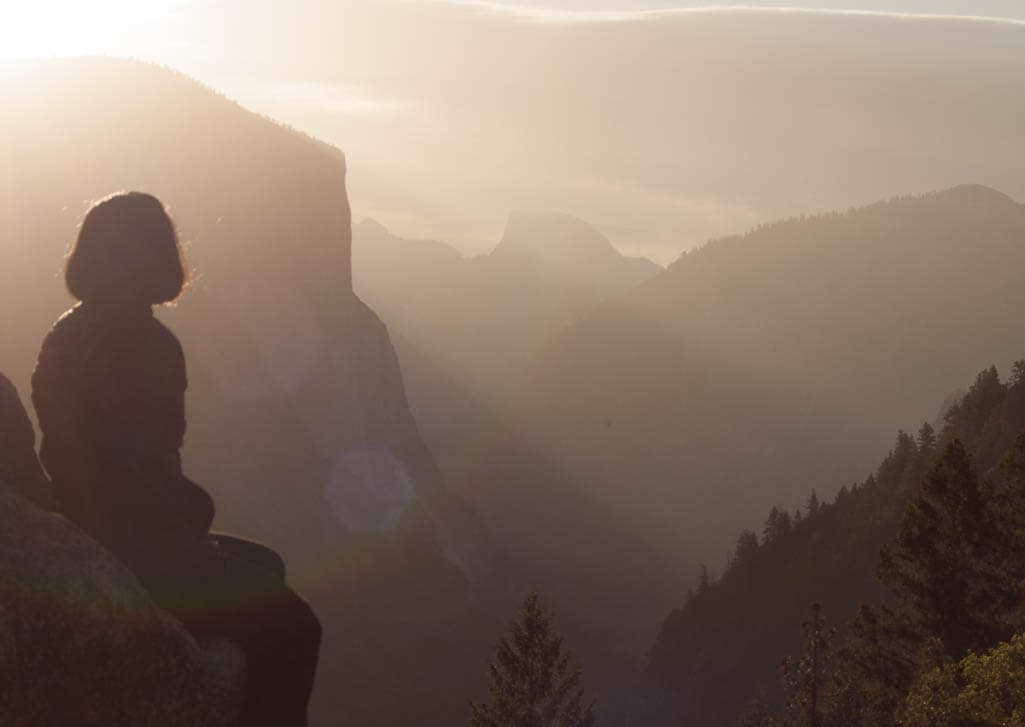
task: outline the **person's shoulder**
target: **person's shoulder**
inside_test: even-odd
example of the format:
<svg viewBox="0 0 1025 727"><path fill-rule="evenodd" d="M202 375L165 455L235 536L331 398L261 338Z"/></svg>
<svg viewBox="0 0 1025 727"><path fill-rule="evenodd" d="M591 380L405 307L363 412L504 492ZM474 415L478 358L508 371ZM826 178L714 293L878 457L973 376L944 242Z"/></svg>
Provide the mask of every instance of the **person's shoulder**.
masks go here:
<svg viewBox="0 0 1025 727"><path fill-rule="evenodd" d="M147 320L146 326L147 330L147 354L153 361L153 365L167 371L173 378L185 380L185 357L183 348L179 339L169 327L154 316L150 316Z"/></svg>
<svg viewBox="0 0 1025 727"><path fill-rule="evenodd" d="M60 315L45 335L43 342L43 348L46 349L54 343L69 335L81 326L82 321L81 304L77 304Z"/></svg>
<svg viewBox="0 0 1025 727"><path fill-rule="evenodd" d="M147 320L147 327L154 339L158 341L162 346L168 349L173 349L180 353L183 350L179 339L169 327L155 316L153 316Z"/></svg>
<svg viewBox="0 0 1025 727"><path fill-rule="evenodd" d="M60 380L68 368L68 364L74 360L75 341L81 337L82 322L81 305L76 305L59 316L44 337L37 355L32 377L33 400L39 388Z"/></svg>
<svg viewBox="0 0 1025 727"><path fill-rule="evenodd" d="M80 302L69 309L65 311L57 318L50 331L51 333L73 327L79 324L83 319L83 307Z"/></svg>

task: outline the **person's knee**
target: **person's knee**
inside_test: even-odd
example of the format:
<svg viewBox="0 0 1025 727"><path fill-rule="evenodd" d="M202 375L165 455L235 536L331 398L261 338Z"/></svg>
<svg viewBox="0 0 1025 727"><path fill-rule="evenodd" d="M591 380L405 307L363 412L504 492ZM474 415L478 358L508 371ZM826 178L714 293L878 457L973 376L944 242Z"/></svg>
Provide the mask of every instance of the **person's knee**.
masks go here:
<svg viewBox="0 0 1025 727"><path fill-rule="evenodd" d="M312 649L318 648L322 637L322 627L319 619L310 605L291 588L284 586L281 592L283 599L276 610L274 629L284 638L290 641L299 641L306 647Z"/></svg>
<svg viewBox="0 0 1025 727"><path fill-rule="evenodd" d="M211 538L226 555L260 567L276 576L283 582L286 577L286 565L284 559L277 551L259 542L224 533L212 533Z"/></svg>

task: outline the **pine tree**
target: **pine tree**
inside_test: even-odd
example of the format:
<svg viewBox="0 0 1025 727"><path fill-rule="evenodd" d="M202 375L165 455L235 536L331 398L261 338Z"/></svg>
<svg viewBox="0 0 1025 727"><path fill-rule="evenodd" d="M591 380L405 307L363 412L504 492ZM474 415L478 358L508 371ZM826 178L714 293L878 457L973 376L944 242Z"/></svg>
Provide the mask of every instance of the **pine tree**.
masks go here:
<svg viewBox="0 0 1025 727"><path fill-rule="evenodd" d="M1025 432L1018 436L1001 463L988 505L990 521L993 525L1000 549L995 557L1004 579L1004 592L1012 604L1020 600L1021 584L1025 583ZM1021 621L1024 615L1018 612L1015 625L1017 631L1025 626Z"/></svg>
<svg viewBox="0 0 1025 727"><path fill-rule="evenodd" d="M568 655L563 654L562 639L555 634L550 616L541 604L537 592L527 595L518 621L512 623L509 637L502 637L497 644L495 659L490 666L489 704L472 705L471 727L588 727L594 723L594 703L584 707L581 685L582 669L570 669Z"/></svg>
<svg viewBox="0 0 1025 727"><path fill-rule="evenodd" d="M873 484L877 484L888 490L895 489L911 481L917 481L914 470L919 458L918 448L915 439L903 431L899 431L893 448L877 469L876 476ZM865 481L868 487L869 482Z"/></svg>
<svg viewBox="0 0 1025 727"><path fill-rule="evenodd" d="M738 727L774 727L777 723L770 710L763 696L759 696L748 704L738 721Z"/></svg>
<svg viewBox="0 0 1025 727"><path fill-rule="evenodd" d="M815 489L813 489L810 494L806 506L806 510L808 517L813 517L821 510L821 503L818 497Z"/></svg>
<svg viewBox="0 0 1025 727"><path fill-rule="evenodd" d="M1011 387L1015 388L1025 386L1025 360L1016 360L1012 366L1012 371L1009 383Z"/></svg>
<svg viewBox="0 0 1025 727"><path fill-rule="evenodd" d="M1018 435L1014 443L1010 448L1000 466L1001 481L997 491L995 502L998 506L1007 508L1006 520L1021 528L1020 534L1025 540L1025 432Z"/></svg>
<svg viewBox="0 0 1025 727"><path fill-rule="evenodd" d="M699 574L697 594L700 596L705 594L710 589L711 583L711 578L707 566L702 564L699 569Z"/></svg>
<svg viewBox="0 0 1025 727"><path fill-rule="evenodd" d="M746 529L740 533L730 565L731 569L740 568L752 562L757 554L759 547L759 543L757 535L753 532Z"/></svg>
<svg viewBox="0 0 1025 727"><path fill-rule="evenodd" d="M979 373L975 381L963 398L946 413L947 423L957 423L958 435L969 441L974 441L979 435L991 413L1004 399L1007 389L1001 382L996 367L991 367Z"/></svg>
<svg viewBox="0 0 1025 727"><path fill-rule="evenodd" d="M920 645L915 632L909 630L905 620L886 607L875 608L862 604L856 617L851 623L846 641L839 651L831 681L823 723L824 727L848 727L852 725L884 725L893 723L893 716L913 682L917 666L917 655Z"/></svg>
<svg viewBox="0 0 1025 727"><path fill-rule="evenodd" d="M1014 363L1008 389L1009 396L1006 401L1006 412L1009 422L1017 428L1025 427L1025 360L1019 360Z"/></svg>
<svg viewBox="0 0 1025 727"><path fill-rule="evenodd" d="M910 487L915 487L929 469L936 455L937 439L935 429L926 421L919 430L916 438L917 452L906 484Z"/></svg>
<svg viewBox="0 0 1025 727"><path fill-rule="evenodd" d="M929 472L918 495L907 508L895 546L883 550L879 571L880 578L900 600L910 621L924 636L938 639L948 657L960 660L969 649L983 650L1003 635L994 609L1002 598L1002 579L995 563L999 545L984 490L979 481L971 456L959 440L955 440L946 447L941 458Z"/></svg>
<svg viewBox="0 0 1025 727"><path fill-rule="evenodd" d="M1025 538L1025 437L1005 460L997 487L980 481L970 455L958 439L950 443L930 469L917 496L909 503L895 544L883 551L878 575L898 599L897 609L863 607L851 627L851 638L841 652L825 725L892 724L909 690L928 664L960 659L970 650L984 651L1022 626L1013 620L1025 571L1022 555Z"/></svg>
<svg viewBox="0 0 1025 727"><path fill-rule="evenodd" d="M802 624L804 632L804 645L800 657L786 657L783 662L784 680L788 692L786 710L787 724L805 727L820 727L828 669L835 632L828 627L819 603L811 605L811 618Z"/></svg>
<svg viewBox="0 0 1025 727"><path fill-rule="evenodd" d="M935 452L936 442L937 442L935 430L928 422L924 422L919 431L917 437L917 445L920 453L923 457L927 454L931 456Z"/></svg>
<svg viewBox="0 0 1025 727"><path fill-rule="evenodd" d="M787 511L774 506L770 511L763 530L763 542L766 544L773 542L788 534L792 529L792 520L790 515Z"/></svg>

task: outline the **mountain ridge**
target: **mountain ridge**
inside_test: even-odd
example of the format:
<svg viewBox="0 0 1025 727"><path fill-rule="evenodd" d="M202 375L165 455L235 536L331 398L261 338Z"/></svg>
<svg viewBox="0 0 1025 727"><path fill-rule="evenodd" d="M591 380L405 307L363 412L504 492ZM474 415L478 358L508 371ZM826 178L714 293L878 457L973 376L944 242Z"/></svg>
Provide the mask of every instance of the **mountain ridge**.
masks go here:
<svg viewBox="0 0 1025 727"><path fill-rule="evenodd" d="M652 272L663 268L646 258L626 256L617 249L610 240L595 227L580 218L565 212L530 212L522 210L515 210L510 213L500 241L488 255L500 256L511 255L527 256L564 272L572 272L574 264L587 263L594 265L609 264L614 260L638 261L634 265L645 267Z"/></svg>
<svg viewBox="0 0 1025 727"><path fill-rule="evenodd" d="M631 288L664 270L648 260L623 257L596 228L568 214L513 212L503 236L490 253L466 258L444 243L402 240L377 223L356 226L354 241L355 284L357 291L383 313L389 325L435 360L444 364L464 385L484 395L524 364L549 336L609 298ZM480 346L483 335L489 338L489 346Z"/></svg>
<svg viewBox="0 0 1025 727"><path fill-rule="evenodd" d="M996 192L969 186L933 195L900 198L849 211L769 223L742 235L721 238L685 255L662 274L609 301L549 339L506 397L518 430L607 503L650 526L663 546L717 563L728 544L702 534L734 530L773 502L792 502L816 482L850 482L894 427L932 406L970 373L972 351L985 351L1006 366L1014 354L1007 342L1018 313L1025 314L1013 271L1024 262L1025 209ZM687 514L696 508L711 521L700 525ZM802 464L801 447L822 448Z"/></svg>
<svg viewBox="0 0 1025 727"><path fill-rule="evenodd" d="M830 622L842 632L863 602L887 602L889 597L875 576L881 549L893 541L906 508L938 454L956 437L973 452L981 475L988 476L1025 426L1025 381L1017 364L1011 377L1001 383L995 368L982 371L947 411L939 428L920 430L916 439L901 431L884 459L854 486L842 488L833 501L816 502L813 512L805 505L801 520L766 521L756 552L738 555L720 578L708 582L668 615L650 652L644 682L640 724L659 727L689 722L716 727L732 726L745 704L762 694L778 707L781 697L780 658L798 651L801 635L799 621L810 603L821 603Z"/></svg>

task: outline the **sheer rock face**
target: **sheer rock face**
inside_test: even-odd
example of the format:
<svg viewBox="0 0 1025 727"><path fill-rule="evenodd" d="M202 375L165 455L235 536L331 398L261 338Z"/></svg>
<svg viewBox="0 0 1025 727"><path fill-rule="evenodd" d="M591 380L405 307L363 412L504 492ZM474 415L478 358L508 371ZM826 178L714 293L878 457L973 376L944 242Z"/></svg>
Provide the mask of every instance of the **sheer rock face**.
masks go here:
<svg viewBox="0 0 1025 727"><path fill-rule="evenodd" d="M223 640L200 646L179 623L158 609L133 575L106 550L65 519L36 507L17 491L37 492L38 483L19 479L39 471L32 452L32 429L12 385L0 374L0 644L0 725L129 725L161 727L227 726L236 724L246 666L241 650Z"/></svg>

